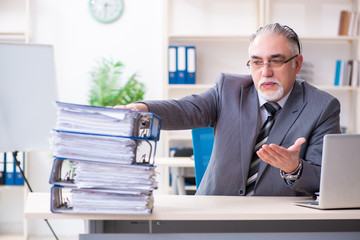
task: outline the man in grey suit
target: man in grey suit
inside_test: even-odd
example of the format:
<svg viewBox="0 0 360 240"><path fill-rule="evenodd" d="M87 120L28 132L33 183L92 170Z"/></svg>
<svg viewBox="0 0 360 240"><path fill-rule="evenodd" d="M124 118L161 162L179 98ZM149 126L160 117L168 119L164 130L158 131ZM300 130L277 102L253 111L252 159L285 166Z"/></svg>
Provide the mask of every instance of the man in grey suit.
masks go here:
<svg viewBox="0 0 360 240"><path fill-rule="evenodd" d="M323 138L325 134L340 133L339 119L340 109L340 104L337 99L299 79L296 79L296 74L300 73L303 59L297 34L289 27L278 24L271 24L259 29L252 37L250 41L248 65L251 71L251 75L243 75L220 73L217 78L216 86L198 95L191 95L178 100L150 101L130 104L122 107L134 110L151 111L161 117L163 129L168 130L189 129L209 126L213 127L215 136L213 152L207 169L197 192L200 195L231 195L286 196L311 195L319 190ZM268 115L267 111L264 107L265 102L276 103L281 108L275 114L272 127L269 134L254 152L254 147L257 143L256 139ZM253 179L252 191L247 189L250 179L251 162L253 158L258 159L259 164Z"/></svg>

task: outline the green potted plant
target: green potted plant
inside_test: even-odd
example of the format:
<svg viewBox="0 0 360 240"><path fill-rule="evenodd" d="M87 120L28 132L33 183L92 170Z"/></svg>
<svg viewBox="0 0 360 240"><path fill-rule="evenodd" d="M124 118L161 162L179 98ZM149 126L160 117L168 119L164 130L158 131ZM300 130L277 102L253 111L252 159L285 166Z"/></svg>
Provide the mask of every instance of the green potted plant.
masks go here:
<svg viewBox="0 0 360 240"><path fill-rule="evenodd" d="M145 85L136 79L137 75L136 73L132 74L130 78L125 82L122 81L122 74L124 65L119 61L114 62L112 59L103 58L100 62L97 62L97 66L90 72L92 83L92 87L90 91L89 104L93 106L100 106L107 107L105 106L125 105L129 103L137 101L142 100L145 93Z"/></svg>

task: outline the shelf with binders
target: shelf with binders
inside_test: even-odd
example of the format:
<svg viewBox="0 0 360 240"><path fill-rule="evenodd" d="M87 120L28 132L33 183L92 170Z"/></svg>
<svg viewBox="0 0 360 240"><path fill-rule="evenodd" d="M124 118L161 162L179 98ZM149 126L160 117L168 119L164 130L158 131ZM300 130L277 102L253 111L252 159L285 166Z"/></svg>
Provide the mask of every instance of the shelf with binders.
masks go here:
<svg viewBox="0 0 360 240"><path fill-rule="evenodd" d="M301 71L301 76L310 83L314 85L323 86L334 86L335 77L336 71L336 64L339 59L356 59L357 57L353 50L356 43L350 43L350 45L348 41L338 41L328 40L324 41L310 40L302 40L302 54L304 59L303 65Z"/></svg>
<svg viewBox="0 0 360 240"><path fill-rule="evenodd" d="M13 152L7 152L3 153L0 153L0 187L10 188L16 186L24 187L24 179L22 174L13 156ZM27 155L23 152L17 153L16 157L22 171L25 171L25 155Z"/></svg>
<svg viewBox="0 0 360 240"><path fill-rule="evenodd" d="M260 19L259 9L261 0L247 1L241 1L233 0L229 1L207 0L164 0L164 18L165 47L167 52L170 46L193 46L196 50L196 56L195 79L194 84L169 84L169 75L168 71L170 59L167 53L165 64L166 74L164 80L164 99L177 99L192 94L197 94L207 90L215 85L217 75L221 72L244 73L250 73L246 66L248 59L248 55L247 51L250 35L258 27ZM170 148L188 147L192 146L191 131L163 131L162 144L163 142L164 156L169 156Z"/></svg>
<svg viewBox="0 0 360 240"><path fill-rule="evenodd" d="M6 179L4 179L3 185L0 185L0 212L4 212L11 209L12 214L8 215L0 216L0 239L24 239L24 237L27 233L27 221L23 217L23 213L26 199L28 191L24 184L24 180L21 174L13 161L12 152L0 153L1 158L0 163L4 168L0 168L6 175ZM22 168L27 176L27 154L23 152L19 152L17 155L18 162L19 160ZM5 161L9 165L6 167Z"/></svg>
<svg viewBox="0 0 360 240"><path fill-rule="evenodd" d="M273 0L269 0L265 2L265 23L277 22L285 24L293 28L298 34L304 45L303 50L310 49L305 45L312 44L316 44L316 47L309 50L316 56L306 57L306 52L304 51L305 59L320 59L326 61L345 58L350 59L357 59L358 45L359 38L358 34L340 34L341 22L341 15L344 10L351 12L358 12L358 0L345 0L341 1L325 0L314 1L308 0L299 1ZM326 73L327 69L320 69L319 72ZM335 58L329 57L330 52ZM343 56L346 52L349 56ZM343 47L348 45L347 50ZM317 83L321 85L322 83Z"/></svg>
<svg viewBox="0 0 360 240"><path fill-rule="evenodd" d="M259 9L259 1L236 1L226 2L214 0L197 0L193 1L187 0L165 0L165 15L166 22L165 26L166 42L166 47L173 46L193 46L196 50L196 71L194 84L190 87L185 84L169 84L169 79L166 79L165 84L164 98L177 98L185 96L189 94L197 94L215 85L216 77L221 71L226 72L240 72L244 73L248 71L246 67L247 57L243 59L241 56L247 56L247 47L250 35L257 27L259 20L258 7ZM168 57L166 65L172 60Z"/></svg>
<svg viewBox="0 0 360 240"><path fill-rule="evenodd" d="M196 39L192 38L171 39L168 46L193 46L196 50L196 58L195 79L194 84L169 84L170 80L166 82L165 88L166 90L166 98L177 98L185 96L189 94L196 94L202 92L215 85L217 75L221 72L244 73L250 73L249 69L245 66L248 59L248 55L247 51L248 47L248 38L245 42L244 38L240 38L241 40L237 38L222 38L220 35L220 39L216 38L209 39L201 38ZM169 55L169 65L171 60Z"/></svg>
<svg viewBox="0 0 360 240"><path fill-rule="evenodd" d="M195 84L196 74L196 47L187 45L170 45L168 48L168 84L172 85L175 84Z"/></svg>
<svg viewBox="0 0 360 240"><path fill-rule="evenodd" d="M337 62L340 60L346 62L358 62L360 50L359 49L359 36L353 31L346 34L340 34L340 29L342 28L341 15L343 11L354 12L359 12L359 0L345 0L341 1L325 0L314 1L308 0L299 1L273 0L269 0L265 2L265 14L264 18L266 23L276 22L285 23L296 31L302 42L304 61L300 76L313 85L331 94L339 99L341 105L340 122L343 132L350 133L356 133L360 132L360 127L358 121L360 118L359 76L357 66L352 70L348 67L347 73L341 76L345 79L340 83L337 71Z"/></svg>
<svg viewBox="0 0 360 240"><path fill-rule="evenodd" d="M300 77L316 87L329 93L338 98L341 104L340 123L344 133L357 133L360 131L360 127L356 120L360 118L360 112L358 108L359 104L359 78L358 55L358 51L357 47L359 42L359 37L344 37L334 35L334 37L300 37L302 41L304 61L300 75ZM339 60L347 63L350 60L354 63L352 67L348 69L346 74L342 73L343 80L339 81L339 75L337 67Z"/></svg>
<svg viewBox="0 0 360 240"><path fill-rule="evenodd" d="M277 22L285 24L296 29L294 29L299 35L306 36L335 36L339 35L339 30L341 26L341 11L358 11L358 0L343 0L339 1L333 0L320 0L316 1L308 0L295 1L279 0L263 0L265 5L265 14L264 18L266 23ZM349 37L349 34L345 35Z"/></svg>

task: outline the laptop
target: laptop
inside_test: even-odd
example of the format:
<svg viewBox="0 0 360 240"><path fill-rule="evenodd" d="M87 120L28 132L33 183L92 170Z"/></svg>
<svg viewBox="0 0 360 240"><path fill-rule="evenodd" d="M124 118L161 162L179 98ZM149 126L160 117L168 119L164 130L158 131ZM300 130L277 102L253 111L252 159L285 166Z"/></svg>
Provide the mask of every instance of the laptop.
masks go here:
<svg viewBox="0 0 360 240"><path fill-rule="evenodd" d="M360 185L359 181L360 171L360 134L329 134L324 136L323 147L323 152L319 195L316 200L308 202L295 202L296 205L322 209L360 208Z"/></svg>

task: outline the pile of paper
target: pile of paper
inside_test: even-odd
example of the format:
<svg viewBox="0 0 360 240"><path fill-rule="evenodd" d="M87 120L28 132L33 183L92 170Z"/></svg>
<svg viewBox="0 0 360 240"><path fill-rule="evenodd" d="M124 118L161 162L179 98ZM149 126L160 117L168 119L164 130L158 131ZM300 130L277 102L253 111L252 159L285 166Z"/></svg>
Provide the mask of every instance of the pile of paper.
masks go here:
<svg viewBox="0 0 360 240"><path fill-rule="evenodd" d="M51 212L131 214L150 214L153 207L153 190L157 188L154 158L160 131L160 119L152 113L146 112L139 112L119 109L95 107L57 102L58 120L52 135L51 145L54 150L55 157L49 183L54 185L51 192Z"/></svg>
<svg viewBox="0 0 360 240"><path fill-rule="evenodd" d="M117 163L130 164L134 162L136 146L137 144L135 139L110 136L86 134L77 133L60 131L52 131L52 145L56 156L60 158L72 158L91 161L112 162Z"/></svg>

